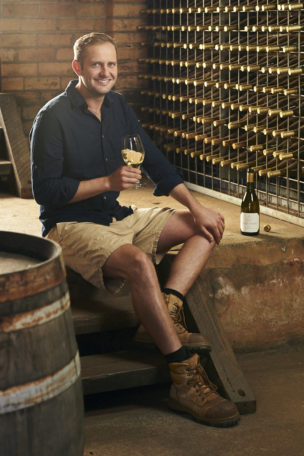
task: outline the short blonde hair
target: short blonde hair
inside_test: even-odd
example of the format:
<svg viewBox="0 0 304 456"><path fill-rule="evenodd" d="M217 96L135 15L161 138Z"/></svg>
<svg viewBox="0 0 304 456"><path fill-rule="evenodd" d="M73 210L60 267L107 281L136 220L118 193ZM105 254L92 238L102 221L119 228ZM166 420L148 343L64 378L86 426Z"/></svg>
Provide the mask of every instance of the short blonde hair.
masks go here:
<svg viewBox="0 0 304 456"><path fill-rule="evenodd" d="M93 32L88 34L84 35L77 39L73 46L74 56L74 60L78 61L80 64L82 63L83 55L87 47L100 43L104 43L108 42L114 45L117 52L117 46L114 39L110 36L104 33L100 32Z"/></svg>

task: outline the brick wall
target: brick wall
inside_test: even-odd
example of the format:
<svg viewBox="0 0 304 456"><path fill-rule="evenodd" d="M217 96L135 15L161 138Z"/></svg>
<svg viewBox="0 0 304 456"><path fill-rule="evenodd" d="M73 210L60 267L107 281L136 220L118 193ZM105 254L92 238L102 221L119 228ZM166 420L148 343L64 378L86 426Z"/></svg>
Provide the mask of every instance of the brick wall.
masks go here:
<svg viewBox="0 0 304 456"><path fill-rule="evenodd" d="M123 0L12 0L1 0L0 5L0 26L1 92L11 93L15 95L19 106L25 132L29 132L34 117L42 105L65 88L68 81L76 76L71 70L72 50L72 45L79 36L92 31L104 31L114 37L118 43L119 55L119 78L116 89L123 93L138 111L138 92L141 82L137 77L139 69L137 59L145 54L145 49L140 43L145 40L145 36L136 27L143 23L146 17L139 12L146 6L146 1L142 0L127 1Z"/></svg>

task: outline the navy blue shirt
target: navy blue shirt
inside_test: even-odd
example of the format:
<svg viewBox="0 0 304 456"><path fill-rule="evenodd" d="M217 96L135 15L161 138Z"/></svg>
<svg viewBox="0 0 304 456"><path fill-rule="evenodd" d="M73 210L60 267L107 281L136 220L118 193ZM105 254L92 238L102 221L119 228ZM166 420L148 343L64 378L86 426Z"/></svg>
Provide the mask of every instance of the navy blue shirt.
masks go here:
<svg viewBox="0 0 304 456"><path fill-rule="evenodd" d="M181 177L158 148L154 144L142 128L133 110L122 95L112 91L106 94L102 107L102 121L89 111L86 102L75 87L78 81L71 81L65 91L47 103L39 112L34 121L30 136L31 142L32 181L34 197L40 206L40 219L43 225L43 237L57 222L70 221L83 221L109 225L114 217L120 220L132 213L131 207L121 206L117 200L119 193L114 191L106 192L79 202L68 204L77 191L80 181L109 175L124 164L121 155L123 135L136 133L141 135L145 149L144 170L156 186L154 192L155 196L168 195L175 186L183 182Z"/></svg>

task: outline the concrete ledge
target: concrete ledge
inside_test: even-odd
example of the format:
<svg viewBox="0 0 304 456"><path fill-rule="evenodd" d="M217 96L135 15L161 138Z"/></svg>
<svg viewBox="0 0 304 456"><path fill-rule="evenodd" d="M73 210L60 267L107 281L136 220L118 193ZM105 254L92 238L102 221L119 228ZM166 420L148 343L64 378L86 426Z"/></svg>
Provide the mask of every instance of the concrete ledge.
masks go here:
<svg viewBox="0 0 304 456"><path fill-rule="evenodd" d="M288 342L304 341L304 311L303 306L304 284L304 239L274 239L261 242L252 242L244 244L223 245L215 251L201 277L206 294L214 306L233 348L237 350L253 351L267 348Z"/></svg>

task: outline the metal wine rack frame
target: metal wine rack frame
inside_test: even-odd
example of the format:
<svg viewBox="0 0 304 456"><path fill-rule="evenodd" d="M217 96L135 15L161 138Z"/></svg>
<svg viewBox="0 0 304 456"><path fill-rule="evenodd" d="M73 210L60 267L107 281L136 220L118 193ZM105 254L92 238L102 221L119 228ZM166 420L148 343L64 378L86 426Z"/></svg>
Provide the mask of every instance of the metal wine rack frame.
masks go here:
<svg viewBox="0 0 304 456"><path fill-rule="evenodd" d="M303 3L280 0L150 0L143 12L143 25L138 28L147 32L147 58L141 59L142 69L140 76L144 80L142 115L143 125L175 166L180 170L189 186L197 190L208 189L217 196L234 200L243 194L247 167L255 170L255 183L262 208L303 225L304 211L304 188L303 115L302 102L304 94L302 85L303 77Z"/></svg>

